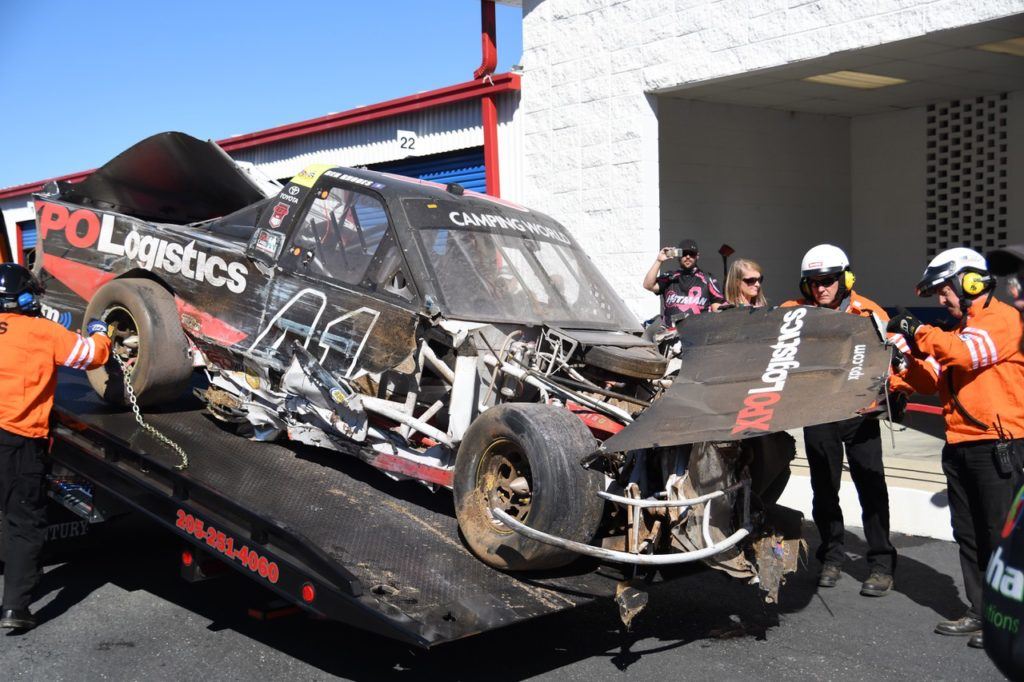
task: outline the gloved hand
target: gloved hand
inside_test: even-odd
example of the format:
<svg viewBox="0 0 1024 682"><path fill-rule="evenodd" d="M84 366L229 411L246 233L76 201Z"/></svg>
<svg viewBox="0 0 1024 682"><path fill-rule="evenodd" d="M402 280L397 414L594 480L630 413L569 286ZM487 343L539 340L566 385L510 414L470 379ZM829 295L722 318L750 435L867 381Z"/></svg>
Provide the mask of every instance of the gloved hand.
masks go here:
<svg viewBox="0 0 1024 682"><path fill-rule="evenodd" d="M901 391L890 391L889 398L890 421L894 423L902 423L906 414L908 402L908 396Z"/></svg>
<svg viewBox="0 0 1024 682"><path fill-rule="evenodd" d="M899 334L903 336L910 347L916 349L915 338L916 332L921 325L921 321L911 313L904 310L899 313L890 319L886 328L887 332Z"/></svg>
<svg viewBox="0 0 1024 682"><path fill-rule="evenodd" d="M90 335L98 333L106 335L108 332L108 325L101 320L93 318L95 319L90 320L86 327L86 332Z"/></svg>
<svg viewBox="0 0 1024 682"><path fill-rule="evenodd" d="M907 368L907 363L904 351L899 346L894 344L891 360L891 366L893 373L897 374Z"/></svg>

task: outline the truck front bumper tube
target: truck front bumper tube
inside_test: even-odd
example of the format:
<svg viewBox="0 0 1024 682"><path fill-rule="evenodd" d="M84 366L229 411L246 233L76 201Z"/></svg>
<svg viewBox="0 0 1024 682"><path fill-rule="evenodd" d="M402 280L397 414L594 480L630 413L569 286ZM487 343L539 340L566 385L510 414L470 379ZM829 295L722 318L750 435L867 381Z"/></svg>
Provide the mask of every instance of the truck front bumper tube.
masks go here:
<svg viewBox="0 0 1024 682"><path fill-rule="evenodd" d="M751 533L750 527L741 528L720 542L701 549L686 552L663 554L637 554L607 549L557 537L531 528L518 521L500 509L495 508L491 510L495 518L517 533L533 540L605 561L645 566L659 566L686 563L707 558L733 547Z"/></svg>

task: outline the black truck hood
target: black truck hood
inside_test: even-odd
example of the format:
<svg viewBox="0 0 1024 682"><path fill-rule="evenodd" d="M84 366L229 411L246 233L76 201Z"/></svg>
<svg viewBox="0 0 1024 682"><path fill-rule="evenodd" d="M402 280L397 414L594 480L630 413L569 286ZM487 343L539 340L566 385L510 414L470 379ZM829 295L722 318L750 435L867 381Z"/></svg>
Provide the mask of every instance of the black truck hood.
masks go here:
<svg viewBox="0 0 1024 682"><path fill-rule="evenodd" d="M235 164L229 156L212 141L203 142L180 132L164 132L150 137L134 145L95 171L84 182L60 186L62 198L69 202L124 214L149 221L181 224L206 220L226 215L265 198L264 194Z"/></svg>

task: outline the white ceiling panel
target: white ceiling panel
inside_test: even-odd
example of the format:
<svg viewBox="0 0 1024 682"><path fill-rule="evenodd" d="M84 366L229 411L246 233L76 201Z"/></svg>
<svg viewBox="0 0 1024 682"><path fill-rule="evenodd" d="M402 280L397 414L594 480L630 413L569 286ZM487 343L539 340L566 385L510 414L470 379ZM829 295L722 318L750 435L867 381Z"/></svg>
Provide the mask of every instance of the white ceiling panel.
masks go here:
<svg viewBox="0 0 1024 682"><path fill-rule="evenodd" d="M919 38L832 55L678 89L665 95L680 98L835 115L854 116L922 106L930 103L1024 89L1024 58L978 50L974 46L1024 35L1024 18L1023 14L993 22L925 35ZM803 78L840 70L850 70L905 79L908 83L875 89L859 89L809 82Z"/></svg>

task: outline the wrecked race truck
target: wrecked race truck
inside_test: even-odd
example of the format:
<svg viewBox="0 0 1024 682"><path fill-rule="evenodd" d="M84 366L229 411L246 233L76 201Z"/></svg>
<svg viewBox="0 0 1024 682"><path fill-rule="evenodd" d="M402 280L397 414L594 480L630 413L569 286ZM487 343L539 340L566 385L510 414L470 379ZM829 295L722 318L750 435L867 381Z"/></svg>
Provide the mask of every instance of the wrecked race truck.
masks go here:
<svg viewBox="0 0 1024 682"><path fill-rule="evenodd" d="M107 403L155 408L190 390L195 369L207 380L194 389L211 415L256 442L288 439L357 457L393 478L414 479L433 489L452 489L461 538L478 559L495 568L519 571L557 568L581 556L649 567L703 560L776 591L784 564L792 569L795 550L764 524L788 474L793 442L780 430L852 416L875 401L888 369L888 355L870 321L820 310L732 311L685 321L678 358L664 358L567 229L543 214L451 185L443 186L371 171L311 165L282 186L241 167L214 144L166 132L136 144L78 184L52 184L35 197L41 252L35 265L51 308L72 313L76 326L93 317L108 322L117 359L87 376L92 387Z"/></svg>

